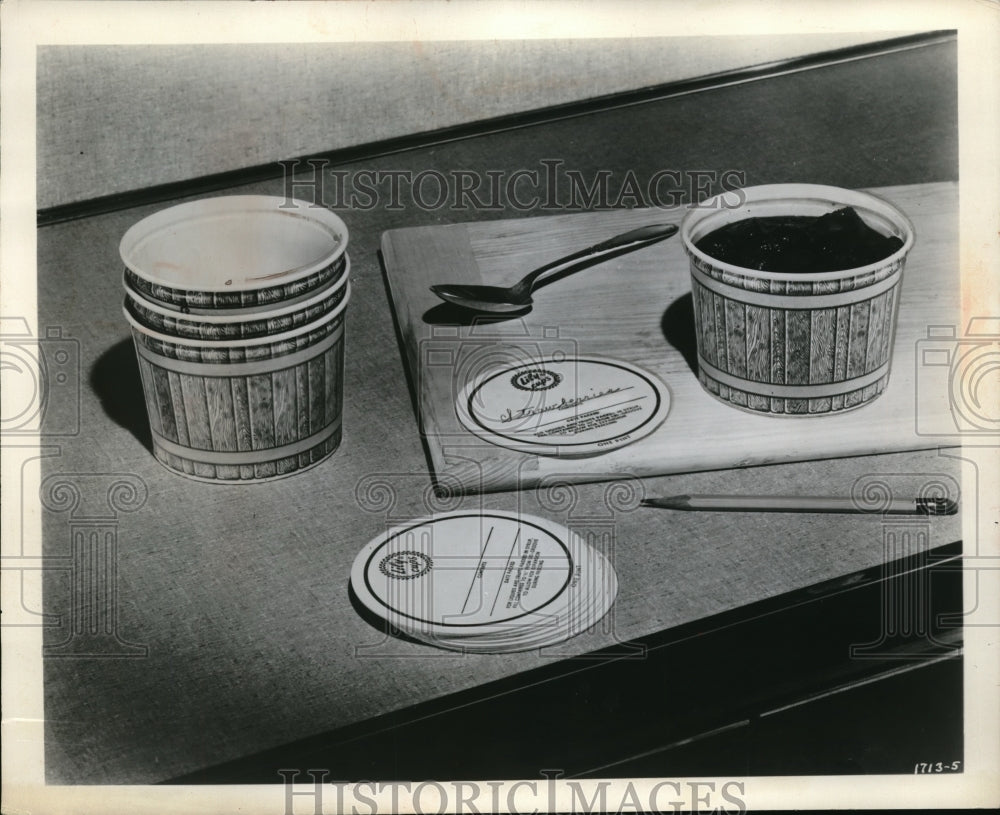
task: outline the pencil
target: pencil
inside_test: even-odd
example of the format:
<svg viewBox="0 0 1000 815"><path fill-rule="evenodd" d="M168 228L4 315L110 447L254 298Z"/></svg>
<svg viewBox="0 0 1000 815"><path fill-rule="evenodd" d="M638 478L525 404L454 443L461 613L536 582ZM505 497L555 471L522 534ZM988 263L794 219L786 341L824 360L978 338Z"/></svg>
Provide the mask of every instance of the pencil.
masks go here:
<svg viewBox="0 0 1000 815"><path fill-rule="evenodd" d="M778 496L726 495L690 495L686 494L642 500L644 506L685 511L779 512L888 514L901 515L955 515L958 510L958 502L944 497L916 498L895 498L869 505L849 497Z"/></svg>

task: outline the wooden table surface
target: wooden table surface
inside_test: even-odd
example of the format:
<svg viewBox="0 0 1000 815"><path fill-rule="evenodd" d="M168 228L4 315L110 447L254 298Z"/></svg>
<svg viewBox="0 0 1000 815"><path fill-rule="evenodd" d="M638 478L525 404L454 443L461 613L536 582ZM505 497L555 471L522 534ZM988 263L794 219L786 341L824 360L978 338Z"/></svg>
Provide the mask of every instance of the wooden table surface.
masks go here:
<svg viewBox="0 0 1000 815"><path fill-rule="evenodd" d="M118 241L129 225L164 205L156 204L45 226L38 234L39 331L52 326L80 352L80 398L54 402L46 416L58 453L42 460L44 485L74 484L81 497L75 508L50 501L43 515L44 549L52 558L69 556L72 536L85 518L108 513L109 487L120 480L137 486L140 501L111 511L118 545L112 572L117 593L115 658L59 657L58 643L67 639L73 591L66 571L46 575L45 609L63 620L46 631L52 655L45 660L46 756L49 783L151 783L475 686L620 640L637 638L878 564L887 558L880 517L652 512L619 500L614 482L580 485L562 493L526 491L457 498L435 497L377 252L380 234L390 228L552 213L387 207L337 209L351 229L352 299L349 307L343 445L320 467L285 480L250 486L204 485L170 474L152 458L133 348L122 314ZM551 157L591 178L599 169L646 179L659 170L743 171L747 185L797 180L856 188L957 181L955 45L944 43L412 150L345 166L344 170L518 171ZM456 507L522 510L577 527L612 529L620 587L612 631L584 635L549 653L461 656L382 636L356 613L346 592L349 569L357 551L389 523ZM955 459L930 450L648 478L643 485L648 494L755 492L817 494L847 493L860 477L884 482L902 496L937 478L959 477ZM935 519L929 526L931 546L959 538L960 517ZM278 178L225 192L282 194Z"/></svg>

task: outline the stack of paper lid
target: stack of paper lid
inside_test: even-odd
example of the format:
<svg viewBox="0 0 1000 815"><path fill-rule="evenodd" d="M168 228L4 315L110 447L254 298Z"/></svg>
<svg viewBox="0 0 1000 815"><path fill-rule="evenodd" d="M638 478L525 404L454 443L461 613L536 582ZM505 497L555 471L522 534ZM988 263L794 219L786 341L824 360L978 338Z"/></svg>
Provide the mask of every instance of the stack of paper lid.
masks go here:
<svg viewBox="0 0 1000 815"><path fill-rule="evenodd" d="M617 593L617 577L606 557L562 525L529 515L495 511L458 511L421 519L390 529L367 544L356 559L351 574L351 587L362 606L403 634L440 647L470 652L495 653L529 650L558 643L594 627L609 612Z"/></svg>

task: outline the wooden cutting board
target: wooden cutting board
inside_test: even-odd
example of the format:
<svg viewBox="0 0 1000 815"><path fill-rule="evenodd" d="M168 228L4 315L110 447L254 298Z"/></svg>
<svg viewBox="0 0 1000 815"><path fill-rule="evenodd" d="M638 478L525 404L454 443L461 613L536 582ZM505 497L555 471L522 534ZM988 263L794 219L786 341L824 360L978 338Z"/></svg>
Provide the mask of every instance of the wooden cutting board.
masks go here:
<svg viewBox="0 0 1000 815"><path fill-rule="evenodd" d="M441 301L428 289L434 283L509 285L537 266L626 230L651 223L681 221L684 210L621 210L389 230L382 235L382 255L411 378L418 397L419 419L438 486L470 492L523 489L557 477L569 481L593 481L936 447L956 443L947 399L940 398L948 369L919 362L931 326L950 326L961 336L958 255L958 187L953 182L877 188L874 193L892 201L911 218L918 238L906 262L889 385L882 396L858 410L826 416L772 417L752 414L724 404L703 390L695 375L695 346L688 262L679 237L594 265L538 290L531 313L501 321L476 320ZM514 452L478 439L463 428L456 415L455 402L465 382L495 364L527 355L560 351L623 359L657 374L671 390L671 411L655 433L626 447L587 459L562 459Z"/></svg>

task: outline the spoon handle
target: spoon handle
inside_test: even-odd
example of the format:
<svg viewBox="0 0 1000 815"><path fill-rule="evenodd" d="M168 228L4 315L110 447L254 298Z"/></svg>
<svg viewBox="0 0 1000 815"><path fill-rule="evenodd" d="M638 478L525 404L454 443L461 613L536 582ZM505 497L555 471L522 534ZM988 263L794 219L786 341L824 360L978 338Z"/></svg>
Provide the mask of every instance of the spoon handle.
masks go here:
<svg viewBox="0 0 1000 815"><path fill-rule="evenodd" d="M638 248L669 237L677 233L678 227L674 224L657 224L642 227L625 232L554 261L533 271L522 279L517 285L518 289L526 290L525 294L530 294L541 275L558 271L582 260L632 248Z"/></svg>

